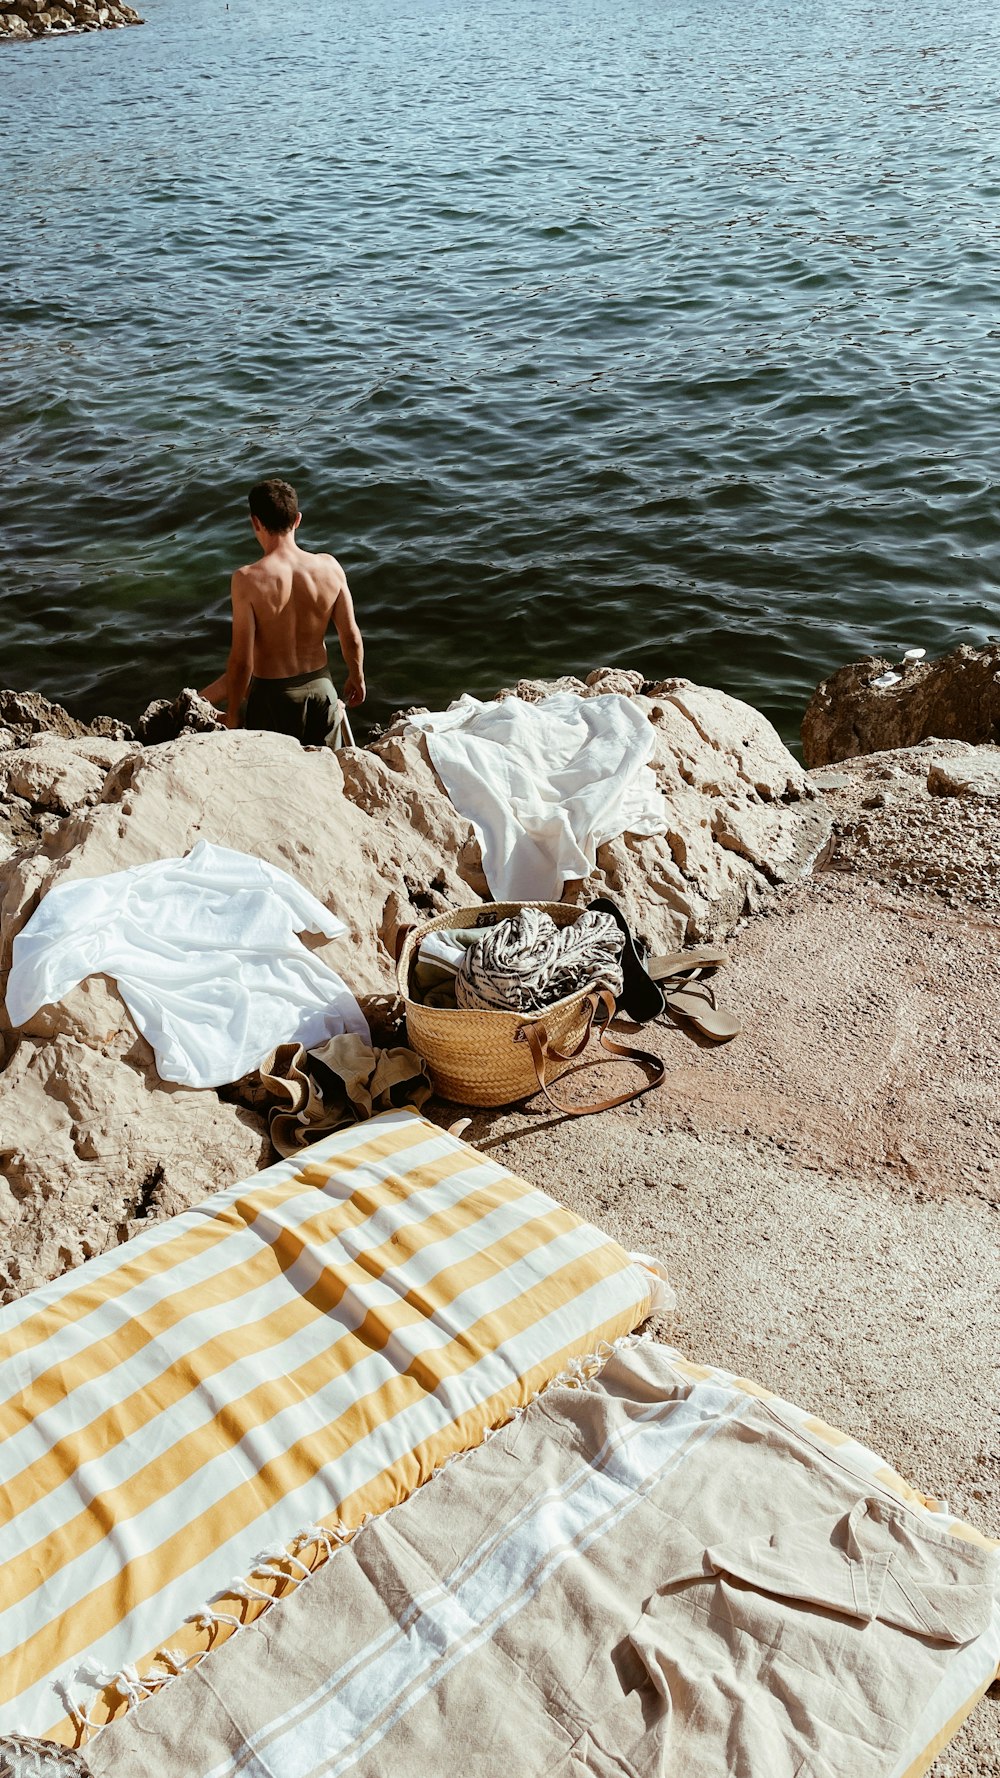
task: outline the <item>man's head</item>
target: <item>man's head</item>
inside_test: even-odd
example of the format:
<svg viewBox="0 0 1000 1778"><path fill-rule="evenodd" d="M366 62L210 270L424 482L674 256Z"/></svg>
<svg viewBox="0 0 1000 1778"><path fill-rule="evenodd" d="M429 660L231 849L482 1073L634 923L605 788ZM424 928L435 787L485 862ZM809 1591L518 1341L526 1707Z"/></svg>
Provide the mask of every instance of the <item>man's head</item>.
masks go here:
<svg viewBox="0 0 1000 1778"><path fill-rule="evenodd" d="M272 535L281 535L295 530L300 518L295 490L288 482L275 478L269 478L258 483L250 490L248 501L251 518L255 531L260 529Z"/></svg>

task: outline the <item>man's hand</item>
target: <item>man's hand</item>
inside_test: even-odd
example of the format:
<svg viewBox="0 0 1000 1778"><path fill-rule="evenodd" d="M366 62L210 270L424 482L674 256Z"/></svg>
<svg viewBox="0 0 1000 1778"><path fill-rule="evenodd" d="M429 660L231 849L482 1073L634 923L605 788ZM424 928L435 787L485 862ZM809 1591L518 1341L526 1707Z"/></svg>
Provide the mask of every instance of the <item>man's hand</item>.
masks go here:
<svg viewBox="0 0 1000 1778"><path fill-rule="evenodd" d="M358 673L352 673L347 680L344 690L344 701L350 707L356 707L364 702L366 695L366 687L363 675Z"/></svg>
<svg viewBox="0 0 1000 1778"><path fill-rule="evenodd" d="M224 673L199 692L199 696L211 704L216 705L220 704L224 701L226 694L226 674Z"/></svg>

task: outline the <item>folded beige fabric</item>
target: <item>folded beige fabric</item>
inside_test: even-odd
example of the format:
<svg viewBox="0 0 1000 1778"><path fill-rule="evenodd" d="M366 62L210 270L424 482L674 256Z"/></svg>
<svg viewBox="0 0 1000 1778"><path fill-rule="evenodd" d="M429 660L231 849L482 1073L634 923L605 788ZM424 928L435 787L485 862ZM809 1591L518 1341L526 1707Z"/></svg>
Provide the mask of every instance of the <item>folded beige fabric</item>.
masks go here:
<svg viewBox="0 0 1000 1778"><path fill-rule="evenodd" d="M271 1139L279 1155L289 1157L341 1127L363 1121L381 1112L408 1106L419 1109L431 1095L431 1084L422 1058L403 1046L375 1051L358 1036L350 1033L330 1039L308 1051L295 1042L281 1045L260 1064L259 1077L240 1091L242 1101L268 1113Z"/></svg>
<svg viewBox="0 0 1000 1778"><path fill-rule="evenodd" d="M997 1549L916 1496L876 1456L760 1390L643 1341L611 1358L598 1381L582 1389L552 1388L505 1429L359 1534L319 1573L200 1666L103 1732L87 1749L99 1778L169 1771L171 1778L438 1777L451 1772L465 1778L722 1778L916 1778L990 1681L1000 1656Z"/></svg>

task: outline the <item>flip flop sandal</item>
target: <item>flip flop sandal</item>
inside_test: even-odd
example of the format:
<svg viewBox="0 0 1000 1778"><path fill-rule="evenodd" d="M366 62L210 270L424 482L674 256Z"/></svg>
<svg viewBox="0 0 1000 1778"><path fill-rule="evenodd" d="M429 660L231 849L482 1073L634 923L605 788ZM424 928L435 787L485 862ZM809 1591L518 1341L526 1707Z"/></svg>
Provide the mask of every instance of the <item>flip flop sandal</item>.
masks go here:
<svg viewBox="0 0 1000 1778"><path fill-rule="evenodd" d="M730 961L728 953L719 946L704 945L692 947L660 956L653 956L646 959L645 968L652 980L658 982L677 976L682 976L697 971L718 969Z"/></svg>
<svg viewBox="0 0 1000 1778"><path fill-rule="evenodd" d="M615 1003L616 1012L620 1012L636 1024L645 1024L657 1018L664 1011L664 993L650 977L645 964L643 951L637 944L621 911L610 898L600 897L588 904L590 910L610 915L623 934L625 940L622 954L623 988Z"/></svg>
<svg viewBox="0 0 1000 1778"><path fill-rule="evenodd" d="M666 1010L675 1020L686 1019L704 1036L716 1042L725 1042L737 1036L742 1028L732 1013L717 1005L711 984L697 975L675 991L667 993L665 997Z"/></svg>

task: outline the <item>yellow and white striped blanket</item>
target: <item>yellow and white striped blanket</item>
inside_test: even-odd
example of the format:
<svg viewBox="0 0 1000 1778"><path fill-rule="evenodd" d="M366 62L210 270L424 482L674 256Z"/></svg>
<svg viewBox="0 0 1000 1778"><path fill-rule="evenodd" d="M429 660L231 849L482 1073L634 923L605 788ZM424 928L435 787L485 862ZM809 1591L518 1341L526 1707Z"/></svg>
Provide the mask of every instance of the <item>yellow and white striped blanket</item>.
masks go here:
<svg viewBox="0 0 1000 1778"><path fill-rule="evenodd" d="M168 1644L174 1665L252 1616L274 1589L283 1551L292 1546L312 1562L337 1538L409 1495L451 1455L468 1449L559 1375L636 1326L657 1305L661 1281L603 1233L412 1112L394 1112L318 1143L304 1161L285 1161L0 1311L0 1729L74 1739L73 1699L93 1699L116 1673L124 1677L90 1706L101 1721Z"/></svg>

